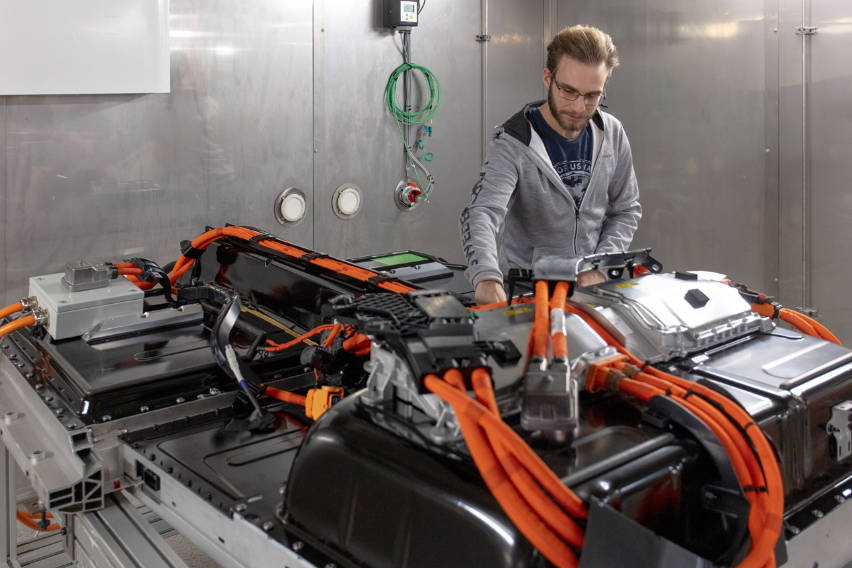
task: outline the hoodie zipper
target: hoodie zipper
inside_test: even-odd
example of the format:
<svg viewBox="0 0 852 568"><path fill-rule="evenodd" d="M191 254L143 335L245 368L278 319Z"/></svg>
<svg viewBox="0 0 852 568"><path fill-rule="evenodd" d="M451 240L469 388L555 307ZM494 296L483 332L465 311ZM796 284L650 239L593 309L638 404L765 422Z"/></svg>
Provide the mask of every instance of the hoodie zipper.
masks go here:
<svg viewBox="0 0 852 568"><path fill-rule="evenodd" d="M576 241L578 233L580 218L580 211L595 178L594 177L596 173L600 168L598 167L599 161L603 154L606 141L605 136L601 143L600 153L592 166L592 170L590 176L586 189L579 205L577 205L572 196L571 198L575 211L575 222L573 243L574 255L577 256L577 246Z"/></svg>

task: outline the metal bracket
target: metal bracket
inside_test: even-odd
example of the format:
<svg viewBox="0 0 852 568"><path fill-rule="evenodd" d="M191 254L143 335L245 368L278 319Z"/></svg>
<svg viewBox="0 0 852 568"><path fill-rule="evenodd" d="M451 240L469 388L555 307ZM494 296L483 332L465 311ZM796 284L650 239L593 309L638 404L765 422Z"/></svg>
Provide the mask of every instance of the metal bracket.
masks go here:
<svg viewBox="0 0 852 568"><path fill-rule="evenodd" d="M475 37L477 42L483 43L484 42L488 42L492 39L490 34L477 34Z"/></svg>
<svg viewBox="0 0 852 568"><path fill-rule="evenodd" d="M797 306L792 309L813 318L819 318L819 312L817 308L806 306Z"/></svg>
<svg viewBox="0 0 852 568"><path fill-rule="evenodd" d="M807 36L816 35L818 31L818 26L799 26L795 28L796 31L796 35L803 36Z"/></svg>
<svg viewBox="0 0 852 568"><path fill-rule="evenodd" d="M852 455L852 401L847 400L832 407L832 412L831 417L825 428L830 437L830 442L829 446L832 456L836 461L840 461Z"/></svg>

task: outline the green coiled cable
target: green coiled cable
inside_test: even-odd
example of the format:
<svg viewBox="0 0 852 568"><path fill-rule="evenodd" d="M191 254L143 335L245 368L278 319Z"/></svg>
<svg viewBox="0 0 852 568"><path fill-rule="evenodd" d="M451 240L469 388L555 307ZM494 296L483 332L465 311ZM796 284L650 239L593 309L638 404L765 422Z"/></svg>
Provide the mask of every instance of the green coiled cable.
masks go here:
<svg viewBox="0 0 852 568"><path fill-rule="evenodd" d="M387 108L395 120L397 127L408 157L409 163L414 171L418 186L423 187L418 172L418 168L426 174L429 184L424 192L427 200L433 184L433 178L426 168L414 155L410 147L405 141L405 137L402 130L403 126L416 126L424 124L432 120L439 108L441 102L439 81L432 71L425 67L411 62L405 62L396 68L389 77L385 90L385 100ZM397 84L399 77L409 70L419 71L424 76L429 92L429 98L425 105L420 110L407 111L397 105L396 100Z"/></svg>

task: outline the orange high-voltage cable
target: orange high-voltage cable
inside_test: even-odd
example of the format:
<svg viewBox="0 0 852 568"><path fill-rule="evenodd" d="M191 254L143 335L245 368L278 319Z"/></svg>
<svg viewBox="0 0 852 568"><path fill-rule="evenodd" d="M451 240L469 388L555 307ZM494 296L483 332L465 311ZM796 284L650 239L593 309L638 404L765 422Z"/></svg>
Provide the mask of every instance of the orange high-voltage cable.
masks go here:
<svg viewBox="0 0 852 568"><path fill-rule="evenodd" d="M774 565L774 549L781 531L783 519L783 484L777 462L771 447L762 432L749 415L738 405L724 396L708 388L652 367L647 367L647 374L663 379L702 397L721 408L726 418L732 420L740 432L745 432L762 469L765 483L755 497L749 496L749 501L757 503L750 514L749 527L752 537L752 546L748 555L737 568L758 568ZM609 344L615 347L635 365L642 366L642 362L632 354L590 316L574 306L566 305L566 311L579 315Z"/></svg>
<svg viewBox="0 0 852 568"><path fill-rule="evenodd" d="M539 551L551 562L560 568L576 568L577 558L573 550L549 528L519 494L501 466L485 434L478 424L477 413L471 411L468 403L478 406L482 414L492 416L490 412L453 386L431 373L425 377L424 383L427 388L449 403L454 408L470 453L490 491L514 524Z"/></svg>

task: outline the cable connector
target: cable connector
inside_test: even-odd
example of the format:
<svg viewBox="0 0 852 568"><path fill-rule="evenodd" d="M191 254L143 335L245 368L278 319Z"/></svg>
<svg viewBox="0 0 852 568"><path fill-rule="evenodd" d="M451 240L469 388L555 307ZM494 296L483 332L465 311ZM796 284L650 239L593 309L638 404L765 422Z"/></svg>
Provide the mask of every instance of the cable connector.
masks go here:
<svg viewBox="0 0 852 568"><path fill-rule="evenodd" d="M316 420L332 406L342 400L344 393L343 387L325 385L319 388L312 388L306 393L305 412L306 416L312 420Z"/></svg>
<svg viewBox="0 0 852 568"><path fill-rule="evenodd" d="M22 307L22 311L25 313L30 311L34 311L39 306L37 298L34 295L29 297L23 298L20 301Z"/></svg>
<svg viewBox="0 0 852 568"><path fill-rule="evenodd" d="M47 326L49 321L49 313L45 308L37 307L31 311L35 319L34 325L40 325Z"/></svg>
<svg viewBox="0 0 852 568"><path fill-rule="evenodd" d="M626 357L619 355L618 356L590 363L586 373L586 380L585 387L586 391L593 393L603 391L618 391L618 385L622 379L627 378L625 373L614 368L613 364L626 360Z"/></svg>

